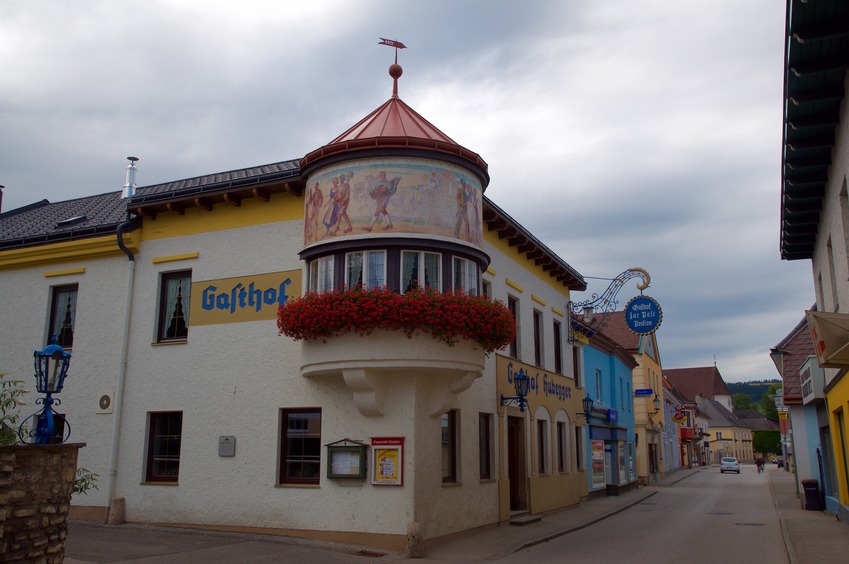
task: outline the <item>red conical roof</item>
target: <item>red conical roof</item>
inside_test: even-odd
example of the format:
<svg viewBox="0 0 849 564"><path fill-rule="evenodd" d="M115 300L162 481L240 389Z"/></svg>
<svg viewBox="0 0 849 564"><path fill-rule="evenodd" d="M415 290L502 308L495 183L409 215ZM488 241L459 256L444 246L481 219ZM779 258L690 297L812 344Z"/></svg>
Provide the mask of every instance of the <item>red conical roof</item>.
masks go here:
<svg viewBox="0 0 849 564"><path fill-rule="evenodd" d="M477 153L472 152L458 144L401 100L397 94L397 81L402 72L400 65L392 64L389 70L393 80L393 93L391 98L353 126L324 146L306 155L300 162L301 171L313 167L316 163L332 156L338 158L340 154L363 151L385 153L382 149L391 148L422 150L452 155L451 161L458 157L470 164L480 177L484 189L488 183L487 164ZM438 153L430 156L439 158ZM346 157L355 158L354 154Z"/></svg>

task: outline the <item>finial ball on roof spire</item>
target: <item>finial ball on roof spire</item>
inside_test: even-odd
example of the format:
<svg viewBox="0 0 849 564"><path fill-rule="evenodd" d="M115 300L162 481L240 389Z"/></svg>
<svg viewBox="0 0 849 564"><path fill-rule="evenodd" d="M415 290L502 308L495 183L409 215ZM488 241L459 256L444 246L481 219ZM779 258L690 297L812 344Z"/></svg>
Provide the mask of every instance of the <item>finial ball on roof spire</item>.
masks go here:
<svg viewBox="0 0 849 564"><path fill-rule="evenodd" d="M403 72L403 68L398 64L396 63L389 66L389 73L392 78L396 80L402 76Z"/></svg>

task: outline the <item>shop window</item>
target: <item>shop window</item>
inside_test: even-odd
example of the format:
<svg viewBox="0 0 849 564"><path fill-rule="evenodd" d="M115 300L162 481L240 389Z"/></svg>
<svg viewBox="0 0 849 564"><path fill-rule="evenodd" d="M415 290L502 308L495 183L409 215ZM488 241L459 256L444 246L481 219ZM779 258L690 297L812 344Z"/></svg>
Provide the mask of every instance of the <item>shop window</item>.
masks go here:
<svg viewBox="0 0 849 564"><path fill-rule="evenodd" d="M426 288L441 291L440 255L436 253L413 251L402 251L401 256L401 288L406 292L416 288Z"/></svg>
<svg viewBox="0 0 849 564"><path fill-rule="evenodd" d="M48 344L55 335L57 340L57 344L66 349L73 347L74 331L74 324L76 317L76 309L78 290L78 285L71 285L60 286L52 288L50 319L50 333L48 336Z"/></svg>
<svg viewBox="0 0 849 564"><path fill-rule="evenodd" d="M180 271L182 272L162 273L161 278L159 309L159 316L157 342L180 340L186 340L188 331L191 288L191 271Z"/></svg>
<svg viewBox="0 0 849 564"><path fill-rule="evenodd" d="M554 363L554 371L558 374L563 374L562 342L562 327L560 322L554 319L553 324L553 341Z"/></svg>
<svg viewBox="0 0 849 564"><path fill-rule="evenodd" d="M479 272L476 263L467 259L457 257L453 257L453 289L456 291L462 290L469 295L478 296Z"/></svg>
<svg viewBox="0 0 849 564"><path fill-rule="evenodd" d="M316 408L308 409L281 409L281 422L280 471L279 482L283 484L320 484L321 428L321 409Z"/></svg>
<svg viewBox="0 0 849 564"><path fill-rule="evenodd" d="M310 262L309 269L309 292L330 292L334 290L334 258L332 255L319 258Z"/></svg>
<svg viewBox="0 0 849 564"><path fill-rule="evenodd" d="M451 410L441 416L441 441L442 463L442 483L453 483L458 481L457 464L457 429L458 431L457 419L458 419L456 410Z"/></svg>
<svg viewBox="0 0 849 564"><path fill-rule="evenodd" d="M347 288L355 288L361 286L366 289L380 288L386 286L386 251L371 251L348 253L346 259L345 284Z"/></svg>
<svg viewBox="0 0 849 564"><path fill-rule="evenodd" d="M579 471L586 469L586 456L584 450L583 430L585 426L575 426L575 455L576 469Z"/></svg>
<svg viewBox="0 0 849 564"><path fill-rule="evenodd" d="M511 358L518 358L519 329L520 329L518 310L518 300L512 296L508 296L507 304L509 312L511 313L514 319L516 328L515 334L509 345L508 353Z"/></svg>
<svg viewBox="0 0 849 564"><path fill-rule="evenodd" d="M492 451L493 453L492 441L493 434L492 429L493 415L488 413L479 413L479 456L480 480L492 479Z"/></svg>
<svg viewBox="0 0 849 564"><path fill-rule="evenodd" d="M150 412L148 418L149 422L147 460L145 480L149 482L177 482L179 477L181 444L182 418L182 412Z"/></svg>

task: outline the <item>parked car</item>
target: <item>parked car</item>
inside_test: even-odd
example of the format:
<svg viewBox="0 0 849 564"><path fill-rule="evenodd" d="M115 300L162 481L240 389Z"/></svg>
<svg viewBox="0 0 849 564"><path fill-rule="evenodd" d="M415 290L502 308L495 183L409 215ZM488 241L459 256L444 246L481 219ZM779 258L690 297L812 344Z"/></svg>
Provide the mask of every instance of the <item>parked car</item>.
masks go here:
<svg viewBox="0 0 849 564"><path fill-rule="evenodd" d="M721 460L720 469L721 473L730 472L735 472L740 475L740 466L738 460L734 457L723 457Z"/></svg>

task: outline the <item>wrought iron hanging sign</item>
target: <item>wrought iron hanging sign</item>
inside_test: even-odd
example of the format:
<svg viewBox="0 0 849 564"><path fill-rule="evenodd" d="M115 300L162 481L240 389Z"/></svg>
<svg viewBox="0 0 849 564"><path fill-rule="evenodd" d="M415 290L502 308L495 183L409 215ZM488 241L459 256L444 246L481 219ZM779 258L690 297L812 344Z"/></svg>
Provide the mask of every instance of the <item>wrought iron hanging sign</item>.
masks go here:
<svg viewBox="0 0 849 564"><path fill-rule="evenodd" d="M625 308L625 320L628 327L631 331L640 335L647 335L656 331L660 325L662 318L662 311L657 301L650 297L641 295L633 298L628 303Z"/></svg>

